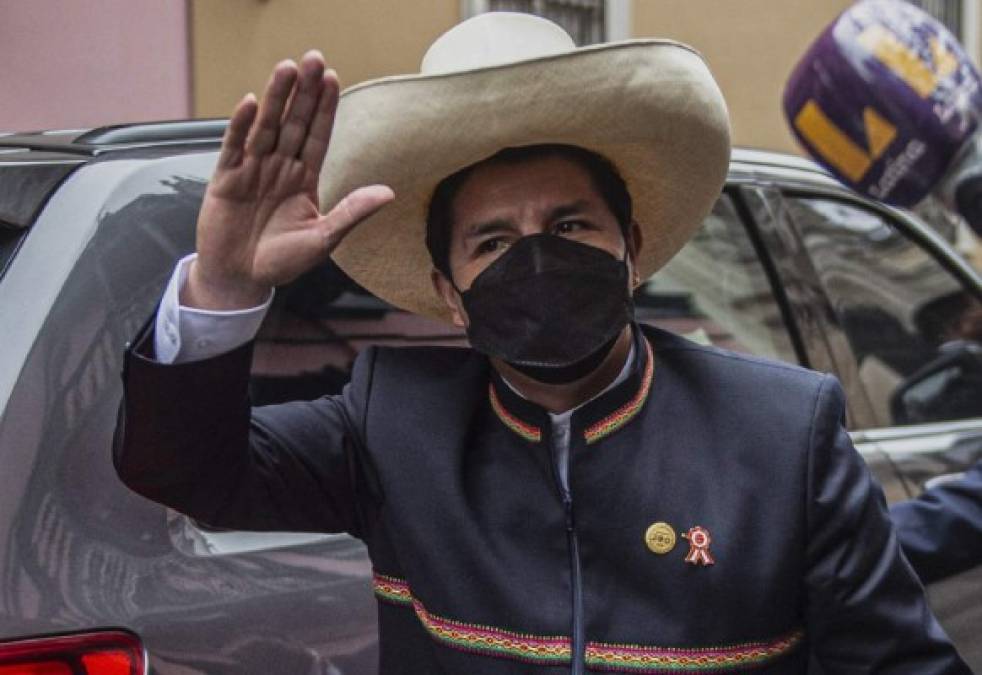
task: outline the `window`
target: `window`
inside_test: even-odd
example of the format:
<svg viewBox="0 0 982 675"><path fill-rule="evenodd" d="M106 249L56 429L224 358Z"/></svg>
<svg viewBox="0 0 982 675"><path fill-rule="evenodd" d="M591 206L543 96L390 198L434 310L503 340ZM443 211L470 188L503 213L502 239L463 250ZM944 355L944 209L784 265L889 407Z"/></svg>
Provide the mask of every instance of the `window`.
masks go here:
<svg viewBox="0 0 982 675"><path fill-rule="evenodd" d="M407 346L427 344L462 345L467 343L461 331L453 326L392 307L361 288L330 261L278 291L272 308L258 336L254 353L250 394L254 404L259 405L340 393L349 378L354 359L361 350L370 345Z"/></svg>
<svg viewBox="0 0 982 675"><path fill-rule="evenodd" d="M857 360L858 374L878 419L885 424L912 424L982 416L982 305L932 255L904 235L878 213L845 201L803 197L788 199L788 207L834 313L832 319L843 331Z"/></svg>
<svg viewBox="0 0 982 675"><path fill-rule="evenodd" d="M631 34L630 0L462 0L462 13L465 17L488 11L507 11L531 13L551 20L563 27L572 37L577 46L582 46L607 41L627 39Z"/></svg>
<svg viewBox="0 0 982 675"><path fill-rule="evenodd" d="M756 251L729 195L724 193L690 242L664 267L639 288L635 297L637 318L700 342L724 348L795 363L797 359L781 310Z"/></svg>
<svg viewBox="0 0 982 675"><path fill-rule="evenodd" d="M549 19L560 25L571 35L578 47L603 41L605 36L604 0L489 0L488 4L491 11L510 11L532 13Z"/></svg>
<svg viewBox="0 0 982 675"><path fill-rule="evenodd" d="M13 228L0 221L0 277L2 277L13 258L28 231L26 228Z"/></svg>
<svg viewBox="0 0 982 675"><path fill-rule="evenodd" d="M912 4L920 8L937 19L950 30L963 46L967 55L978 68L980 54L979 29L982 24L978 0L906 0Z"/></svg>
<svg viewBox="0 0 982 675"><path fill-rule="evenodd" d="M949 29L960 41L964 39L964 0L907 0L912 4L920 8L937 19ZM972 3L976 0L968 0Z"/></svg>

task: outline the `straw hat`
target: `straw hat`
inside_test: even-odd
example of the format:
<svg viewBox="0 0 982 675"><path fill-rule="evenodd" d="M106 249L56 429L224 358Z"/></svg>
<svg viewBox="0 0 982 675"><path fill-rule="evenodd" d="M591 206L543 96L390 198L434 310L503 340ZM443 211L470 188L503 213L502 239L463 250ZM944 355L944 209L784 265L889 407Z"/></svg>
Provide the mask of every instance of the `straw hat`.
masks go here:
<svg viewBox="0 0 982 675"><path fill-rule="evenodd" d="M729 122L722 94L700 55L688 46L669 40L641 39L577 48L563 29L546 19L519 13L483 13L460 24L438 38L424 56L420 73L372 80L347 88L341 95L330 149L319 182L320 205L328 209L352 189L375 182L391 186L396 200L356 227L333 253L334 260L354 280L379 297L402 309L448 321L449 312L430 284L432 264L425 245L426 213L433 190L442 179L507 147L549 143L578 145L607 157L618 167L632 197L634 216L643 231L644 245L637 264L642 279L663 266L689 239L718 198L727 172L730 152Z"/></svg>

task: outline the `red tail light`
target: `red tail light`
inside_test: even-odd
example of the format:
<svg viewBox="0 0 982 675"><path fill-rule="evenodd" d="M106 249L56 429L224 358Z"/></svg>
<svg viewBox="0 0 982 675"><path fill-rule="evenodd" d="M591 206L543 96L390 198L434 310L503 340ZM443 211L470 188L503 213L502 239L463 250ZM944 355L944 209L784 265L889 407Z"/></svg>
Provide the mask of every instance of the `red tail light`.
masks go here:
<svg viewBox="0 0 982 675"><path fill-rule="evenodd" d="M146 667L142 643L134 634L122 631L104 631L98 632L21 640L0 643L0 675L144 675Z"/></svg>

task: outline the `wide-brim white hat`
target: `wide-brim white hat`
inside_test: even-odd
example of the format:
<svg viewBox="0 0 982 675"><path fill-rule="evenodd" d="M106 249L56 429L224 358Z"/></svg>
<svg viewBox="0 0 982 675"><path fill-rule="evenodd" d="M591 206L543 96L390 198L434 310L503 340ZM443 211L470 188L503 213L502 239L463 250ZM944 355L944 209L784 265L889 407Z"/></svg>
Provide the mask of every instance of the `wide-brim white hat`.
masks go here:
<svg viewBox="0 0 982 675"><path fill-rule="evenodd" d="M516 13L486 13L462 22L436 40L424 57L420 74L380 78L350 87L341 93L331 145L319 180L320 207L327 211L352 189L368 184L383 183L395 190L395 200L355 228L332 253L335 261L357 283L398 308L449 321L449 310L431 287L432 264L425 243L427 208L434 189L442 179L507 147L552 143L576 145L601 154L613 162L625 180L644 239L637 267L642 280L660 268L685 244L714 205L726 177L730 153L729 121L724 99L704 60L693 48L667 39L638 39L579 48L557 24L535 16Z"/></svg>

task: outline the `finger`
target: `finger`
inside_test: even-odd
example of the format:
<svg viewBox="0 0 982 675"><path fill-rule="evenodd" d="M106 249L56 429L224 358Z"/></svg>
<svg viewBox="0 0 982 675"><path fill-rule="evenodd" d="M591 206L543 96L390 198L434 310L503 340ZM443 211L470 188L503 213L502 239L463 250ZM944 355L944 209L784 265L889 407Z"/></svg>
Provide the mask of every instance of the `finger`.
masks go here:
<svg viewBox="0 0 982 675"><path fill-rule="evenodd" d="M302 270L310 269L330 256L334 249L355 226L374 213L394 198L393 190L383 185L374 185L357 189L351 193L330 212L320 217L314 227L306 228L294 233L306 243L300 247L295 247L290 255L292 261Z"/></svg>
<svg viewBox="0 0 982 675"><path fill-rule="evenodd" d="M243 156L245 143L249 129L255 119L258 108L257 100L254 94L250 92L239 102L234 111L224 134L218 161L218 168L234 168L240 164Z"/></svg>
<svg viewBox="0 0 982 675"><path fill-rule="evenodd" d="M299 158L314 177L319 175L330 141L339 95L339 85L336 73L332 69L323 74L323 87L317 109L311 124Z"/></svg>
<svg viewBox="0 0 982 675"><path fill-rule="evenodd" d="M301 62L297 85L286 110L283 123L280 129L275 152L289 158L295 158L301 148L323 87L324 62L320 52L313 50L305 54Z"/></svg>
<svg viewBox="0 0 982 675"><path fill-rule="evenodd" d="M354 227L393 200L395 195L390 187L383 185L371 185L354 190L345 197L329 212L321 217L318 227L326 242L329 249L333 249Z"/></svg>
<svg viewBox="0 0 982 675"><path fill-rule="evenodd" d="M272 151L275 146L280 126L280 122L286 102L297 78L297 65L291 60L286 60L279 63L274 69L260 103L257 119L251 130L246 142L246 153L260 157Z"/></svg>

